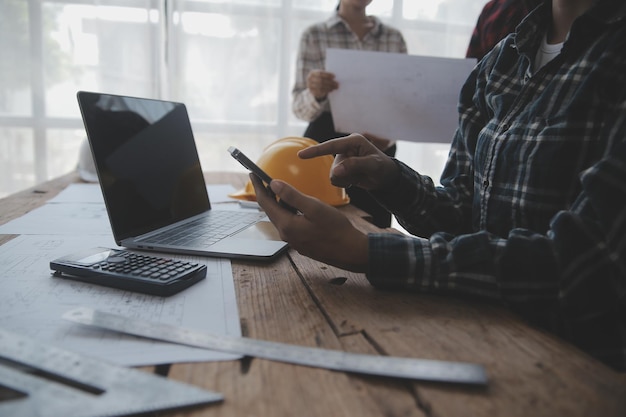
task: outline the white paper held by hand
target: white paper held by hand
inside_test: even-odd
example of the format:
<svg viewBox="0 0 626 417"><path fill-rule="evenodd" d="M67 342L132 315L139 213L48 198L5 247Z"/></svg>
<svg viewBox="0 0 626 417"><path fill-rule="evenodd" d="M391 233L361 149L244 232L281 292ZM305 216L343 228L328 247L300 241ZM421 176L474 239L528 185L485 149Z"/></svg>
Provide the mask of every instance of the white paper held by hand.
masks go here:
<svg viewBox="0 0 626 417"><path fill-rule="evenodd" d="M328 94L336 131L370 133L387 139L417 142L451 143L458 121L457 104L461 88L476 63L475 59L444 58L380 52L349 50L328 48L326 59L326 70L335 74L340 88Z"/></svg>

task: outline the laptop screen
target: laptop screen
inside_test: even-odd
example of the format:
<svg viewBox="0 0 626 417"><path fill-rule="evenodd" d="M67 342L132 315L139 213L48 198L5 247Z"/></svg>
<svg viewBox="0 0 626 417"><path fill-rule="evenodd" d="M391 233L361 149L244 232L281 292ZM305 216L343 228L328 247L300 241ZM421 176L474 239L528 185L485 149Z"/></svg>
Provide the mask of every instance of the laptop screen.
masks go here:
<svg viewBox="0 0 626 417"><path fill-rule="evenodd" d="M201 213L211 208L186 107L182 103L88 92L78 92L78 99L107 209L116 241L139 235Z"/></svg>

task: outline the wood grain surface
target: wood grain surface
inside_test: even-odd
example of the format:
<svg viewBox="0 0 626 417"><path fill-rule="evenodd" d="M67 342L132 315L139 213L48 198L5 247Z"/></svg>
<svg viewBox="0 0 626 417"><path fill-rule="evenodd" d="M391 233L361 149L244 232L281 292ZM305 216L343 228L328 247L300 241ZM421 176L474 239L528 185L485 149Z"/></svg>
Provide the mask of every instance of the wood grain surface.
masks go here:
<svg viewBox="0 0 626 417"><path fill-rule="evenodd" d="M349 352L481 363L486 369L490 380L486 389L364 376L286 364L255 358L221 362L185 363L143 368L224 394L225 399L222 403L180 411L158 413L163 416L537 416L626 416L626 375L615 372L559 338L528 325L502 306L457 298L378 290L370 286L364 275L347 272L312 260L291 250L270 264L238 261L231 262L243 336L305 346L344 350ZM74 172L0 200L0 225L43 204L71 183L80 181ZM243 173L206 173L207 183L243 186L248 178ZM376 231L363 212L351 206L340 208L362 231ZM0 245L15 236L0 234Z"/></svg>

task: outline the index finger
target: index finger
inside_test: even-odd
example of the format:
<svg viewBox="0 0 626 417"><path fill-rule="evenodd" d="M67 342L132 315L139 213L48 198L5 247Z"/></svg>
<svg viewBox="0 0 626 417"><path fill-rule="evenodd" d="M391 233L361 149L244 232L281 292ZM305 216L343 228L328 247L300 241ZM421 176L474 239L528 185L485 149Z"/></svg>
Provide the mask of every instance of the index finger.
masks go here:
<svg viewBox="0 0 626 417"><path fill-rule="evenodd" d="M276 201L276 194L271 190L270 186L265 186L259 177L255 174L250 174L249 176L255 191L257 202L274 224L279 224L285 217L285 211L288 211L292 215L298 213L298 210L281 201Z"/></svg>
<svg viewBox="0 0 626 417"><path fill-rule="evenodd" d="M349 155L359 154L362 147L365 146L371 146L371 144L366 138L361 135L352 133L351 135L345 137L334 139L303 149L298 152L298 156L303 159L309 159L324 155L348 154Z"/></svg>
<svg viewBox="0 0 626 417"><path fill-rule="evenodd" d="M271 208L274 204L278 206L275 195L269 186L265 186L260 178L254 173L249 174L249 178L255 190L256 199L259 204L265 211L272 210Z"/></svg>

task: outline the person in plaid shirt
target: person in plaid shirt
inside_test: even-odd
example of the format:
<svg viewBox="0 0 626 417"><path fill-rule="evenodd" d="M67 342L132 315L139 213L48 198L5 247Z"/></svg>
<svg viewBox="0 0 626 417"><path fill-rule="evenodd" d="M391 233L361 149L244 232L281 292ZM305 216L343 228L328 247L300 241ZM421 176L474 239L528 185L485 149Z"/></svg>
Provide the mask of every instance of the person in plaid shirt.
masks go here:
<svg viewBox="0 0 626 417"><path fill-rule="evenodd" d="M365 9L373 0L340 0L335 13L327 20L308 27L301 36L296 66L296 78L292 93L293 98L292 107L295 116L310 123L302 136L321 142L348 134L336 131L332 117L328 94L339 87L334 74L325 70L326 50L330 48L399 53L407 53L407 47L401 31L383 23L375 16L368 16ZM375 225L388 228L391 224L391 214L377 203L368 193L358 188L347 190L352 204L371 214ZM377 140L377 144L387 155L394 156L396 151L395 143L382 138Z"/></svg>
<svg viewBox="0 0 626 417"><path fill-rule="evenodd" d="M373 286L442 294L468 295L501 302L526 319L557 334L614 368L626 371L626 52L626 3L614 0L546 0L478 64L460 91L459 123L439 185L400 162L383 154L363 136L355 134L299 151L302 159L336 153L331 179L335 185L364 187L387 208L413 236L393 233L361 233L337 210L300 193L282 181L271 181L272 191L302 213L296 216L279 206L254 178L258 201L289 245L304 255L351 271L364 272Z"/></svg>
<svg viewBox="0 0 626 417"><path fill-rule="evenodd" d="M479 60L483 58L496 44L510 33L514 31L516 27L530 11L543 1L541 0L490 0L483 8L478 18L470 40L466 54L466 58L475 58Z"/></svg>
<svg viewBox="0 0 626 417"><path fill-rule="evenodd" d="M336 11L330 18L323 22L315 24L305 29L301 36L296 65L296 77L292 92L293 99L292 108L295 115L302 120L309 122L313 122L325 113L330 113L330 106L327 94L339 87L332 73L325 71L326 49L331 48L385 52L407 53L407 46L402 34L399 30L383 23L375 16L368 16L365 9L373 0L341 0ZM333 131L323 132L330 135ZM326 136L324 140L332 138Z"/></svg>

